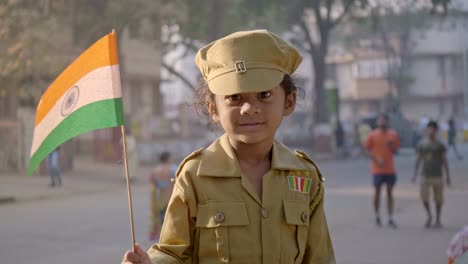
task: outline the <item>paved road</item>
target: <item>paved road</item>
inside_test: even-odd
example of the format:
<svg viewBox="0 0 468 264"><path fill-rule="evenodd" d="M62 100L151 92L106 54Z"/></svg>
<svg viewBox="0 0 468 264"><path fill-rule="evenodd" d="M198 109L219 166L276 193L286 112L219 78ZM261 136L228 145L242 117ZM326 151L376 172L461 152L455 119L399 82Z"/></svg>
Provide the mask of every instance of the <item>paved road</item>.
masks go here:
<svg viewBox="0 0 468 264"><path fill-rule="evenodd" d="M372 194L371 179L369 175L369 164L367 160L361 159L322 163L320 168L327 177L327 187L326 208L332 237L336 252L338 263L357 264L423 263L427 264L446 263L445 251L452 236L463 226L468 224L468 212L466 204L468 200L468 161L458 161L453 155L449 153L450 165L454 186L446 191L446 201L443 214L444 228L439 230L427 230L423 228L425 214L418 196L418 185L411 184L410 179L412 175L414 158L410 151L397 157L396 162L399 177L396 192L396 208L395 217L399 225L398 230L393 230L387 227L381 228L374 226L374 217L372 207ZM382 205L381 215L386 218L385 198Z"/></svg>
<svg viewBox="0 0 468 264"><path fill-rule="evenodd" d="M409 155L399 157L397 161L400 174L399 187L397 191L396 216L400 229L378 228L373 225L373 216L371 208L371 192L367 160L354 160L321 162L320 166L327 179L326 208L331 232L336 252L338 263L353 264L421 263L428 264L445 263L445 250L452 235L460 228L468 223L468 212L466 205L468 201L468 161L458 161L451 157L454 182L459 185L447 192L443 221L446 228L439 230L424 230L422 226L424 221L424 213L417 196L417 186L409 184L414 156ZM93 178L86 174L81 181L81 189L85 188L86 182L94 187L93 191L61 195L37 201L30 200L22 202L0 205L0 263L33 263L37 264L64 263L120 263L123 252L130 247L130 234L125 187L120 179L98 181L108 188L95 188ZM136 239L145 247L150 246L146 234L148 223L149 196L147 187L141 182L133 186L134 209L136 228ZM80 181L75 174L72 182L71 176L66 175L65 182L68 186Z"/></svg>

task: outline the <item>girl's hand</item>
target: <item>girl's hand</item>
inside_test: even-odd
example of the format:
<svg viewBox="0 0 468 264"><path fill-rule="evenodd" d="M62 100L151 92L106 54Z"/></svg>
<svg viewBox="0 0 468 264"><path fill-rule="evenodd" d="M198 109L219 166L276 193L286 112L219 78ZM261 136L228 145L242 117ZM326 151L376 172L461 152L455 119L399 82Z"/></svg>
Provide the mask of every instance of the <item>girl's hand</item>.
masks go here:
<svg viewBox="0 0 468 264"><path fill-rule="evenodd" d="M124 256L124 258L122 262L122 264L152 264L149 255L144 251L143 251L139 245L135 245L135 252L131 251L127 251Z"/></svg>

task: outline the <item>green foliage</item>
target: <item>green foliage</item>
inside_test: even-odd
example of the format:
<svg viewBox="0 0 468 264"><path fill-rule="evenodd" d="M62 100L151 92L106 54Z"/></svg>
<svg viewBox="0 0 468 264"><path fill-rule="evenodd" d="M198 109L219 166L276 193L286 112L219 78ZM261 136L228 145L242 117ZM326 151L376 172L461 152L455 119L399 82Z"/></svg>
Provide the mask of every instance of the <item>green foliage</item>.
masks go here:
<svg viewBox="0 0 468 264"><path fill-rule="evenodd" d="M49 1L51 2L37 1L18 0L14 1L0 1L0 8L0 51L1 55L0 62L0 97L4 100L11 101L11 99L23 101L33 97L38 97L43 90L36 87L44 88L44 83L51 81L63 64L54 58L54 51L59 48L59 44L56 38L53 37L55 32L59 30L60 24L56 15L64 6L58 1ZM13 94L16 98L6 99L12 96Z"/></svg>
<svg viewBox="0 0 468 264"><path fill-rule="evenodd" d="M102 0L98 1L90 0L68 0L68 5L71 7L69 12L73 19L72 23L74 34L74 42L83 47L88 46L101 37L114 29L119 33L124 29L128 27L137 31L141 28L141 22L146 19L152 22L159 22L160 16L163 12L160 1L138 0L133 0L130 5L128 1L120 0ZM160 37L159 28L154 28L153 32L146 32L145 37L153 40Z"/></svg>
<svg viewBox="0 0 468 264"><path fill-rule="evenodd" d="M184 3L186 7L186 15L184 19L174 22L180 24L180 33L187 38L200 41L206 43L210 42L222 36L241 30L247 30L257 28L267 28L274 31L286 28L283 23L285 18L282 13L282 9L281 0L258 0L254 1L244 0L185 0Z"/></svg>

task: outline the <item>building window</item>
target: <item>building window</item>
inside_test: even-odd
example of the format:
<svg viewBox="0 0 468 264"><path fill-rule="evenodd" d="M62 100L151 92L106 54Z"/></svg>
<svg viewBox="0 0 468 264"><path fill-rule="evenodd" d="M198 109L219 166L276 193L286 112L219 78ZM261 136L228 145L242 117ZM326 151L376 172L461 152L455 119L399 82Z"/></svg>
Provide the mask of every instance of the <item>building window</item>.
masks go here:
<svg viewBox="0 0 468 264"><path fill-rule="evenodd" d="M363 79L378 79L387 78L390 70L399 67L401 63L399 58L394 58L390 59L379 59L363 60L357 61L352 64L352 73L354 78Z"/></svg>

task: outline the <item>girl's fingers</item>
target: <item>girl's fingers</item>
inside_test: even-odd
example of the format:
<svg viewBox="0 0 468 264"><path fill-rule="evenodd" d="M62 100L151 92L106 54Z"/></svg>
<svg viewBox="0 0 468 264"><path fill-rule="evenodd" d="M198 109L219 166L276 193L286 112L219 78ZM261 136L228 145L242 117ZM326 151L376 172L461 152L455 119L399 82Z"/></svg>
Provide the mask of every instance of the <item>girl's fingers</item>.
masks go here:
<svg viewBox="0 0 468 264"><path fill-rule="evenodd" d="M146 263L150 263L149 257L145 251L138 245L135 245L135 251L127 251L124 256L124 260L123 260L122 264L129 264Z"/></svg>
<svg viewBox="0 0 468 264"><path fill-rule="evenodd" d="M135 246L135 253L142 257L143 257L147 254L137 243Z"/></svg>
<svg viewBox="0 0 468 264"><path fill-rule="evenodd" d="M123 263L140 263L141 261L141 257L136 253L131 251L127 251L124 256L124 260Z"/></svg>

